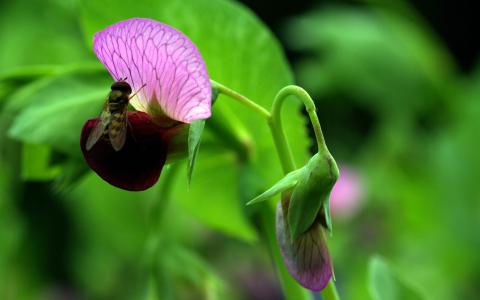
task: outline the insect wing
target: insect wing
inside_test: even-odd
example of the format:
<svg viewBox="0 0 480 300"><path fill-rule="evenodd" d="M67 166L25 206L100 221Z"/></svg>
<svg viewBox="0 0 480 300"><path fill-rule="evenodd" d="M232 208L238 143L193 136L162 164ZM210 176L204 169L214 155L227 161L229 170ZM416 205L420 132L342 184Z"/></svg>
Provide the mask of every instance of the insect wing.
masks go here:
<svg viewBox="0 0 480 300"><path fill-rule="evenodd" d="M110 121L110 113L107 108L102 111L102 113L100 119L90 133L86 143L86 150L89 151L98 141L102 136L104 132Z"/></svg>
<svg viewBox="0 0 480 300"><path fill-rule="evenodd" d="M112 147L117 151L121 150L125 143L127 131L127 111L126 109L121 113L114 113L112 119L109 129L109 137Z"/></svg>

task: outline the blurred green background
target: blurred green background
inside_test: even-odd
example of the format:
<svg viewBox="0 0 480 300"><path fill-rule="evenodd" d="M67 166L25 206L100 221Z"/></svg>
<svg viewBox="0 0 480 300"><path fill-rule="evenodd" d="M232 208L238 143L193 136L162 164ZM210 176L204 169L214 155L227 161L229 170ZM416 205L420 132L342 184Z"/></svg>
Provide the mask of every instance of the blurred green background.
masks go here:
<svg viewBox="0 0 480 300"><path fill-rule="evenodd" d="M468 2L428 1L302 1L274 6L267 1L243 1L200 0L134 1L20 0L0 3L0 240L0 299L283 299L262 235L258 231L258 210L254 207L244 207L244 203L283 176L264 120L222 96L214 106L214 117L208 121L191 187L186 187L186 166L181 163L165 168L158 184L146 192L132 193L113 188L89 171L81 155L78 138L84 121L98 115L112 80L90 50L93 33L114 22L134 16L153 18L182 30L198 45L212 78L235 89L269 108L276 92L286 84L295 83L305 88L317 102L318 112L330 150L342 169L355 172L361 192L352 196L356 208L346 215L333 215L334 234L328 241L335 266L338 288L343 299L476 299L480 298L480 172L480 69L478 63L478 27ZM285 110L285 126L299 166L307 161L312 137L299 104L293 100ZM381 285L384 272L391 273L390 281ZM391 284L390 294L380 291Z"/></svg>

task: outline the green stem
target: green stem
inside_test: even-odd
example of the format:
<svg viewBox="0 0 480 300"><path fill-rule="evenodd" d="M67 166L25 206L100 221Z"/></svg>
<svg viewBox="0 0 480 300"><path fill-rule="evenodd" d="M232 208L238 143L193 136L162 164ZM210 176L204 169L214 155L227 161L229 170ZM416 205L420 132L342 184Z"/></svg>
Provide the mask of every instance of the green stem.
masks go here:
<svg viewBox="0 0 480 300"><path fill-rule="evenodd" d="M296 168L292 153L287 140L285 133L283 129L283 124L281 120L281 107L286 96L285 95L283 88L276 96L273 103L272 108L272 114L269 120L269 124L274 141L284 173L286 174L290 172L295 170Z"/></svg>
<svg viewBox="0 0 480 300"><path fill-rule="evenodd" d="M218 92L228 96L233 99L236 100L263 117L267 119L271 118L270 117L270 112L264 108L253 101L233 90L219 83L212 80L211 79L212 87L213 88L217 88Z"/></svg>
<svg viewBox="0 0 480 300"><path fill-rule="evenodd" d="M327 153L329 152L327 147L325 141L318 117L316 113L316 108L314 102L309 95L303 88L293 85L289 85L279 91L273 103L271 120L272 132L275 131L274 135L278 136L279 142L282 143L279 153L282 154L280 159L285 161L284 172L288 173L296 169L291 161L292 157L291 151L288 148L288 144L282 127L281 114L281 108L285 100L289 96L295 96L300 99L303 103L309 116L312 125L314 130L319 154L320 153Z"/></svg>

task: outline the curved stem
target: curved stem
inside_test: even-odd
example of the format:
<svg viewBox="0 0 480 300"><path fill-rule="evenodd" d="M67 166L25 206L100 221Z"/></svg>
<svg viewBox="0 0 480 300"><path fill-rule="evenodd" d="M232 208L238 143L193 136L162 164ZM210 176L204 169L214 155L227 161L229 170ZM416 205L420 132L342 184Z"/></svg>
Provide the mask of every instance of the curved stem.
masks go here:
<svg viewBox="0 0 480 300"><path fill-rule="evenodd" d="M218 92L226 95L235 100L236 100L249 108L253 110L260 115L265 118L268 119L270 118L270 112L264 108L253 101L233 90L219 83L212 80L211 79L212 88L217 88Z"/></svg>
<svg viewBox="0 0 480 300"><path fill-rule="evenodd" d="M278 101L278 94L276 98L275 98L272 110L272 115L268 123L269 124L274 141L284 173L286 174L296 169L295 163L293 157L291 150L288 144L286 136L284 132L283 127L281 120L280 108L283 98L279 98L282 100Z"/></svg>
<svg viewBox="0 0 480 300"><path fill-rule="evenodd" d="M281 135L281 140L287 145L286 139L281 123L281 107L285 100L289 96L295 96L300 99L303 103L309 116L312 125L314 130L317 144L318 152L321 153L328 153L328 151L318 117L316 113L316 107L314 102L306 91L302 88L298 86L290 85L280 90L275 99L272 108L272 123L274 123L276 128L279 132L275 134ZM294 170L289 165L290 169L283 171L289 172Z"/></svg>

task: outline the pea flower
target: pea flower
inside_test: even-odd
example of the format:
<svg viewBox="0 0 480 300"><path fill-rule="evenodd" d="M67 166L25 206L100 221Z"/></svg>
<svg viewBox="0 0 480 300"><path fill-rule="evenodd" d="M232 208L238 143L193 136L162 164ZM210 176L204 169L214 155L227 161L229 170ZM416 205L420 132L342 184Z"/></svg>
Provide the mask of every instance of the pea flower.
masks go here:
<svg viewBox="0 0 480 300"><path fill-rule="evenodd" d="M186 149L188 124L211 116L211 85L205 64L196 46L181 32L169 26L150 19L134 18L116 23L95 34L93 40L93 47L96 55L109 72L115 81L124 80L130 85L132 92L129 102L135 110L127 113L127 132L124 145L119 149L114 149L105 133L92 148L86 146L88 138L96 124L101 122L100 118L88 120L82 130L80 144L85 159L89 165L98 175L111 184L123 189L135 191L145 190L157 182L164 164Z"/></svg>

